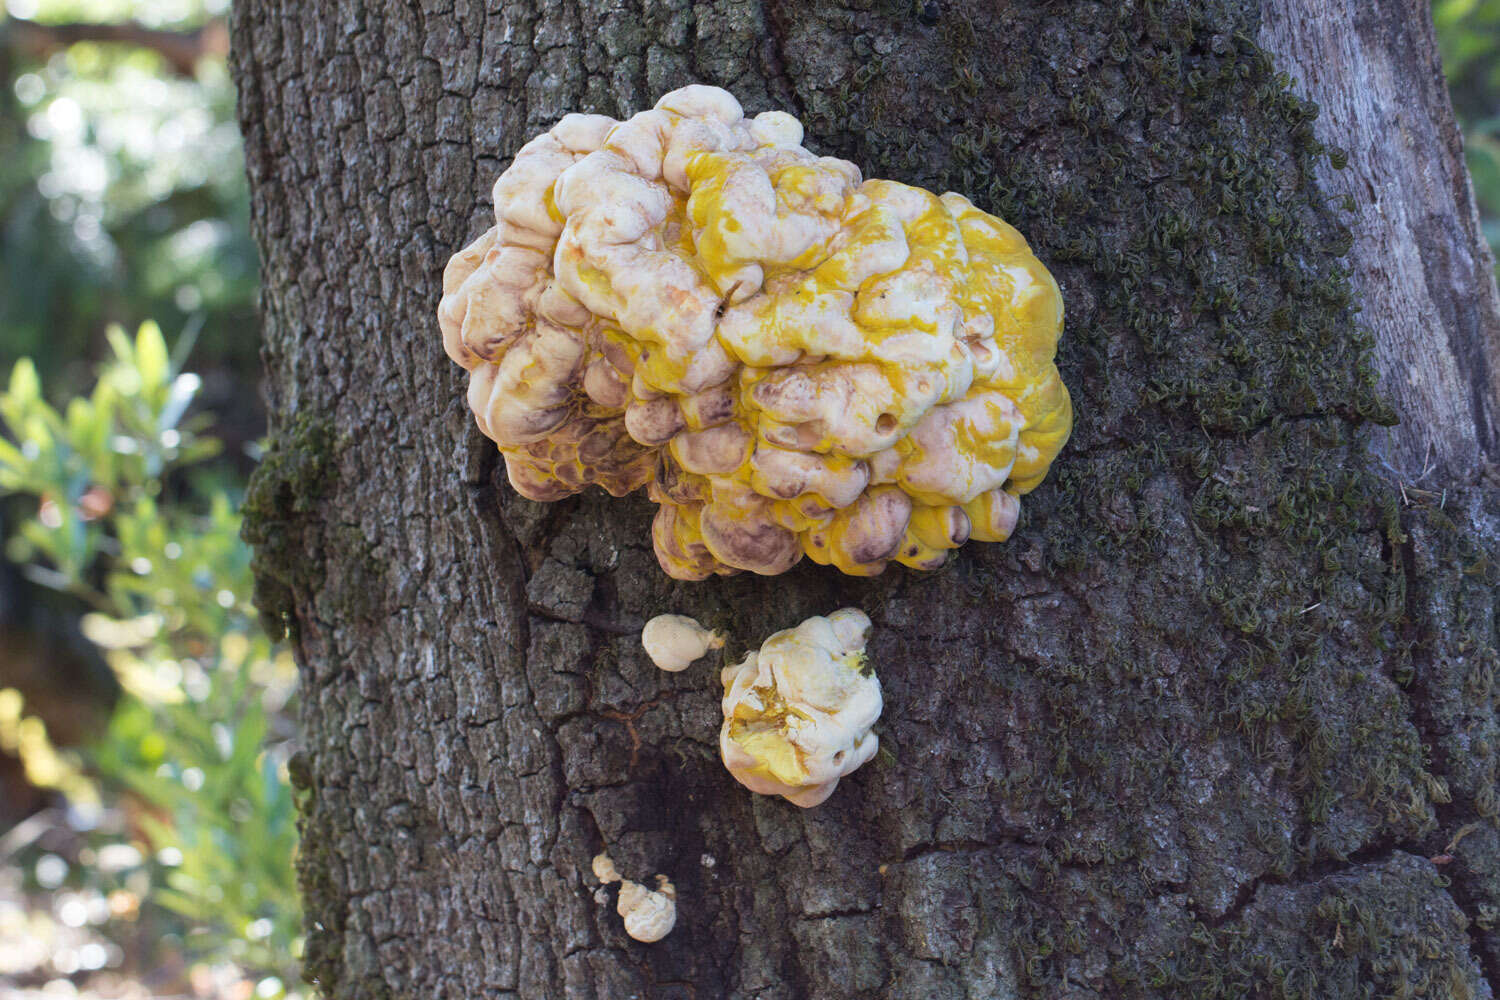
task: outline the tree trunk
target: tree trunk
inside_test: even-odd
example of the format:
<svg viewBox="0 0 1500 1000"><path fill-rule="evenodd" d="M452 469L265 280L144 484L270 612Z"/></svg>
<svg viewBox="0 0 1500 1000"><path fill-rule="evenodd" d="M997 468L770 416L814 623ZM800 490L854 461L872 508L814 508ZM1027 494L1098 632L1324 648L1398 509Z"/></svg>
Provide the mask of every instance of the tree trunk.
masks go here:
<svg viewBox="0 0 1500 1000"><path fill-rule="evenodd" d="M1438 480L1474 482L1481 468L1500 459L1500 316L1492 256L1482 234L1440 65L1427 0L1305 0L1265 4L1260 38L1281 66L1305 79L1293 88L1325 109L1316 127L1320 139L1339 148L1347 165L1336 171L1326 159L1314 172L1324 197L1348 197L1353 203L1351 281L1362 312L1358 320L1373 331L1381 394L1394 403L1402 423L1376 436L1375 451L1409 483L1437 474Z"/></svg>
<svg viewBox="0 0 1500 1000"><path fill-rule="evenodd" d="M1500 966L1500 847L1495 778L1500 493L1493 477L1497 313L1423 6L1415 0L1235 2L726 2L516 3L246 0L233 6L236 69L261 251L273 444L246 501L264 613L293 636L304 679L302 882L309 923L307 971L333 997L1223 997L1488 996ZM804 121L811 149L852 159L869 175L962 192L1019 227L1061 283L1069 316L1059 359L1078 414L1074 437L1005 545L969 544L941 571L855 579L804 562L787 575L677 583L662 576L649 545L650 502L591 493L553 505L518 499L463 403L464 374L443 356L434 317L446 257L487 227L489 185L521 144L570 110L627 116L689 81L726 86L752 111L781 107ZM779 629L849 604L875 619L870 651L886 692L880 755L811 811L745 792L717 761L718 671L657 672L636 635L652 614L684 612L731 633L730 658ZM635 880L665 872L679 889L678 927L655 946L630 941L588 871L602 848ZM1297 75L1340 120L1323 121L1277 71ZM1418 185L1399 173L1434 158Z"/></svg>

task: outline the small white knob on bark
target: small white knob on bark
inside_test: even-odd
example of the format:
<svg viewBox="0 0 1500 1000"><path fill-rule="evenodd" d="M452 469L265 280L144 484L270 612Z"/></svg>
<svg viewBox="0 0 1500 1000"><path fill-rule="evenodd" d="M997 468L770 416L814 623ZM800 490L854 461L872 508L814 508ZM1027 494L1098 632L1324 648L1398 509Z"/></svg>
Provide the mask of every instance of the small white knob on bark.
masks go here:
<svg viewBox="0 0 1500 1000"><path fill-rule="evenodd" d="M652 618L642 630L642 644L656 666L665 671L679 672L711 650L722 648L725 640L719 634L705 628L692 618L671 613Z"/></svg>

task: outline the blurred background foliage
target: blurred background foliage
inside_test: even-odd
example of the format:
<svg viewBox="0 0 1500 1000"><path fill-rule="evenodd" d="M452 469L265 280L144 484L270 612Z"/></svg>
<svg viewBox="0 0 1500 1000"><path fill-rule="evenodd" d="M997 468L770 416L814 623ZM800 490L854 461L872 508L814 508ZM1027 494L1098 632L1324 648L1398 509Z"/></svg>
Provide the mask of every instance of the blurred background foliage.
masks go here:
<svg viewBox="0 0 1500 1000"><path fill-rule="evenodd" d="M295 802L286 774L293 743L294 665L254 627L246 553L236 512L263 424L257 396L256 268L226 54L228 0L0 0L0 523L0 995L59 989L97 997L171 995L249 1000L293 995L301 929L294 882ZM1433 12L1487 235L1500 242L1500 0L1434 0Z"/></svg>
<svg viewBox="0 0 1500 1000"><path fill-rule="evenodd" d="M284 997L296 990L301 920L294 877L295 803L286 773L293 737L295 666L256 626L238 508L259 435L257 280L242 159L227 65L226 0L0 0L0 444L0 996L62 989L92 996Z"/></svg>
<svg viewBox="0 0 1500 1000"><path fill-rule="evenodd" d="M43 377L84 381L102 349L102 332L110 322L132 327L149 316L168 330L202 327L194 361L201 367L253 370L257 357L255 252L248 235L246 186L224 51L227 46L221 19L228 1L10 0L4 54L7 82L0 135L8 154L0 158L0 271L8 288L24 292L0 299L5 352L35 357ZM164 41L159 48L88 39L67 42L77 32L44 30L47 25L123 24L135 18L144 39L193 38L202 57L176 68ZM218 30L192 35L211 22ZM25 29L16 27L27 14L33 19Z"/></svg>
<svg viewBox="0 0 1500 1000"><path fill-rule="evenodd" d="M1444 67L1456 113L1464 133L1467 159L1486 237L1492 248L1500 247L1500 0L1434 0L1433 11Z"/></svg>
<svg viewBox="0 0 1500 1000"><path fill-rule="evenodd" d="M296 844L295 809L285 770L293 732L286 711L296 679L289 653L275 650L255 622L247 548L239 537L237 490L212 463L221 453L211 413L191 413L201 380L174 363L159 327L148 321L132 337L116 326L106 332L110 352L91 390L54 408L30 358L16 362L0 400L0 496L9 497L14 516L5 555L24 577L77 603L82 635L102 660L115 705L95 716L77 754L62 753L25 710L34 690L55 698L54 685L66 670L99 672L90 661L3 665L9 686L0 691L0 744L17 755L32 786L56 791L63 807L14 837L13 865L30 876L30 888L53 891L43 916L97 931L96 949L83 958L87 944L43 950L51 967L32 971L50 983L59 973L85 979L97 961L149 977L169 973L156 987L176 992L190 986L195 964L232 968L231 982L253 986L257 996L280 997L294 971L301 933L291 864ZM36 910L13 900L10 915L19 938ZM42 725L53 729L60 712L53 711Z"/></svg>

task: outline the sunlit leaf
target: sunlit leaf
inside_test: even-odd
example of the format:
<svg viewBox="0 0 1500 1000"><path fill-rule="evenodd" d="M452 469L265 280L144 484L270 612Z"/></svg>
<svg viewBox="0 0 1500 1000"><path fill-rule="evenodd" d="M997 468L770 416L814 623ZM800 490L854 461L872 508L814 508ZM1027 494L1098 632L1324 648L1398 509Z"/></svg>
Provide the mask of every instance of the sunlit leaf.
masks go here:
<svg viewBox="0 0 1500 1000"><path fill-rule="evenodd" d="M170 362L169 355L161 329L155 322L149 320L142 323L138 329L136 340L135 364L146 392L152 392L166 383L170 373Z"/></svg>
<svg viewBox="0 0 1500 1000"><path fill-rule="evenodd" d="M11 402L20 407L25 407L40 398L40 383L34 363L28 358L21 358L12 369L8 392Z"/></svg>

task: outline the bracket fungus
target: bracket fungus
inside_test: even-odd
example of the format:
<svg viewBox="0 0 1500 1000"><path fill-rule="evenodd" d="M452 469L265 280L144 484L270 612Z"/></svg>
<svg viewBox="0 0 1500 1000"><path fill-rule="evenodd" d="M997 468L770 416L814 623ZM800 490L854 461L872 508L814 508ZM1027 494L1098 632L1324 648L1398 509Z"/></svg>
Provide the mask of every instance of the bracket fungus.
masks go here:
<svg viewBox="0 0 1500 1000"><path fill-rule="evenodd" d="M849 607L827 616L810 618L794 628L775 633L741 663L725 668L721 676L725 690L720 745L723 762L737 781L759 794L776 794L803 808L820 804L830 796L840 780L874 757L879 740L870 730L884 708L880 685L863 652L871 622L863 612Z"/></svg>
<svg viewBox="0 0 1500 1000"><path fill-rule="evenodd" d="M525 145L493 187L497 224L450 260L439 315L446 353L470 373L468 400L482 431L500 446L513 487L531 500L557 500L595 484L618 497L645 485L659 508L651 534L664 572L686 581L735 572L781 573L805 556L857 576L879 574L890 561L932 569L965 540L1002 541L1014 530L1021 496L1038 485L1072 429L1070 399L1053 360L1064 313L1058 286L1015 229L954 192L938 195L896 182L863 178L855 164L807 152L798 120L775 110L746 119L738 101L723 89L692 85L625 121L573 113Z"/></svg>

